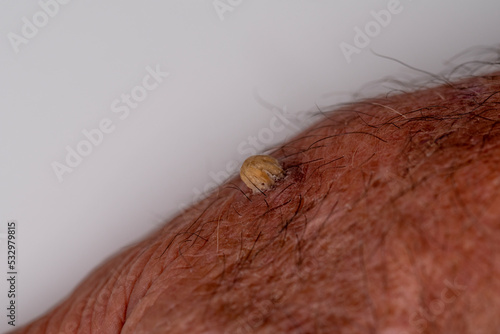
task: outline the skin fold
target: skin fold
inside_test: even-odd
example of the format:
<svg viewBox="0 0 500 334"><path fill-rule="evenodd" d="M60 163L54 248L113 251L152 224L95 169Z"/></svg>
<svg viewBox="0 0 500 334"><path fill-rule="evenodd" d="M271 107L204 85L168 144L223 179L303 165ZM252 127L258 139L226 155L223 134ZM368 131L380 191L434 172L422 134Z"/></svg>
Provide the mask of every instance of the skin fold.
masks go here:
<svg viewBox="0 0 500 334"><path fill-rule="evenodd" d="M383 97L344 105L332 112L323 113L319 122L273 152L284 169L285 177L263 193L254 193L237 177L229 180L208 197L185 211L154 233L108 260L87 277L66 300L45 315L13 333L356 333L408 334L413 333L495 333L500 326L500 170L500 72L410 92L395 92Z"/></svg>

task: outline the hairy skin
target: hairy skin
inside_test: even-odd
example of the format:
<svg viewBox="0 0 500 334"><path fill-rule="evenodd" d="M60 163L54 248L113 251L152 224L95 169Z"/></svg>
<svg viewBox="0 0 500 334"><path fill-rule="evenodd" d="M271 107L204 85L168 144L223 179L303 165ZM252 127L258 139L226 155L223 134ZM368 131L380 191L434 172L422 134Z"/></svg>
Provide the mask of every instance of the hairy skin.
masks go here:
<svg viewBox="0 0 500 334"><path fill-rule="evenodd" d="M230 180L210 196L174 219L157 232L107 261L81 283L68 299L47 314L14 333L373 333L396 334L423 333L494 333L500 326L500 170L500 77L498 73L428 89L346 105L324 116L323 120L274 152L287 176L264 194L251 192L240 179Z"/></svg>

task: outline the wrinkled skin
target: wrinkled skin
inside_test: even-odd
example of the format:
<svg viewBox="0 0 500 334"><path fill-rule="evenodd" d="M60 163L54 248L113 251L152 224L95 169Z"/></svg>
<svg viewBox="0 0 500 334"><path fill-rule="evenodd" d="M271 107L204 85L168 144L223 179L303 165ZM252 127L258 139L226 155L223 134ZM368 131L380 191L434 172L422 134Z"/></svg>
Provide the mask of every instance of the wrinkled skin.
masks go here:
<svg viewBox="0 0 500 334"><path fill-rule="evenodd" d="M47 314L14 333L373 333L396 334L423 333L495 333L500 326L500 169L500 74L492 74L438 87L371 100L341 107L273 153L283 166L286 176L263 194L250 191L239 178L231 179L210 196L181 214L155 233L112 258L98 268L63 302Z"/></svg>

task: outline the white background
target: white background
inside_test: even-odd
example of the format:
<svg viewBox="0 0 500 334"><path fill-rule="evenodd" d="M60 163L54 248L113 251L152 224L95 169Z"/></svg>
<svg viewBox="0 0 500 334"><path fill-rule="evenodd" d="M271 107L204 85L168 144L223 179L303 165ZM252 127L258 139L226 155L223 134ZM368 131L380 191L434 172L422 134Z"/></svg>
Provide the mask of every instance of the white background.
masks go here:
<svg viewBox="0 0 500 334"><path fill-rule="evenodd" d="M419 1L401 0L398 13L377 31L372 11L388 10L388 1L308 1L220 0L230 9L217 11L212 1L72 1L62 6L44 23L39 2L10 0L0 2L0 232L5 233L7 220L14 219L18 222L18 251L17 322L23 324L42 314L68 294L89 271L112 254L142 237L197 198L199 191L212 186L212 173L224 174L233 161L242 162L251 149L262 151L291 136L300 126L294 115L320 108L351 99L355 92L369 93L374 87L382 91L387 88L365 84L389 76L405 79L416 73L395 62L375 56L369 49L434 73L450 67L445 61L471 46L498 44L500 1ZM67 146L73 149L85 138L81 131L95 129L103 119L111 119L114 128L71 173L65 173L60 183L52 166L55 161L65 165ZM149 66L170 73L123 121L111 108L112 102L141 84ZM342 42L355 46L356 27L362 30L368 26L374 29L365 45L347 60L340 47ZM33 23L33 15L43 26L16 48L11 41L14 33L23 39L23 16ZM0 310L7 308L7 284L2 278L0 288ZM3 275L6 260L5 239L3 235L0 263ZM8 329L5 311L0 311L0 331ZM277 112L287 117L276 123ZM269 137L272 122L275 128Z"/></svg>

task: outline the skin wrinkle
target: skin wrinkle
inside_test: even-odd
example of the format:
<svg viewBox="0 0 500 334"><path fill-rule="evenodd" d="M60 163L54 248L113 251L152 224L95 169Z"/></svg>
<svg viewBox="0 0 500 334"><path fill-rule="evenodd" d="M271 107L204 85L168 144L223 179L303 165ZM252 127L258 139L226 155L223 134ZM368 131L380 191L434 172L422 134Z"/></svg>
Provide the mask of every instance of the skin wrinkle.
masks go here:
<svg viewBox="0 0 500 334"><path fill-rule="evenodd" d="M323 113L323 121L276 150L275 155L282 164L287 176L271 191L251 195L240 180L234 179L149 237L126 250L124 254L113 258L90 276L84 286L77 289L70 300L55 310L52 319L48 316L19 333L57 332L72 323L85 334L105 323L108 332L136 333L332 333L376 333L391 329L396 333L487 333L498 324L494 310L500 309L500 301L492 297L499 291L498 220L500 206L498 165L500 161L499 128L500 78L494 74L404 95L394 95L343 106L334 113ZM94 308L92 318L84 311L108 295L103 311ZM445 303L442 296L444 290L457 298ZM435 315L430 310L437 305L444 308Z"/></svg>

